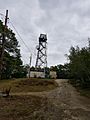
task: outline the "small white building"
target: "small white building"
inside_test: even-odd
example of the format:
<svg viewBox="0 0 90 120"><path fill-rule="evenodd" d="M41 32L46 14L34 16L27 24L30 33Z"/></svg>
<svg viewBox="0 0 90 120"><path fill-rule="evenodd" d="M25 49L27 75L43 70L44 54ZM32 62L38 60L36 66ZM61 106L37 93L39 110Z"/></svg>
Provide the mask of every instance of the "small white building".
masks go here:
<svg viewBox="0 0 90 120"><path fill-rule="evenodd" d="M31 71L30 73L30 77L35 78L44 78L44 72Z"/></svg>
<svg viewBox="0 0 90 120"><path fill-rule="evenodd" d="M50 71L50 78L56 79L57 77L56 71Z"/></svg>
<svg viewBox="0 0 90 120"><path fill-rule="evenodd" d="M30 73L30 77L33 78L44 78L45 77L44 72L31 71ZM50 71L50 75L49 73L50 78L56 79L57 77L57 75L55 71Z"/></svg>

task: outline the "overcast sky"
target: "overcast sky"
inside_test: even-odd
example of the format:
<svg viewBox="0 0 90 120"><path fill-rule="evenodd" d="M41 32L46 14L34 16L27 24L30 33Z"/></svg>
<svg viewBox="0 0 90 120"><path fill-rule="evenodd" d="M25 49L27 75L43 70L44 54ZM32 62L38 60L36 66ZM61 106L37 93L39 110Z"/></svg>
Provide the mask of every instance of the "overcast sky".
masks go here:
<svg viewBox="0 0 90 120"><path fill-rule="evenodd" d="M48 56L48 63L49 67L51 65L63 64L68 61L67 60L65 56L65 54L68 54L71 46L77 46L77 45L81 47L86 46L88 43L88 37L90 37L90 0L0 0L0 13L1 13L5 14L5 10L8 9L9 11L9 17L11 21L14 25L21 36L31 51L31 52L35 53L33 55L32 65L35 65L36 59L36 45L38 45L38 38L41 32L42 33L46 33L48 38L48 52L47 50ZM29 63L29 59L30 53L18 36L17 37L17 38L21 47L20 46L21 51L22 59L24 63L25 64ZM9 21L8 26L12 27ZM2 19L1 16L0 19Z"/></svg>

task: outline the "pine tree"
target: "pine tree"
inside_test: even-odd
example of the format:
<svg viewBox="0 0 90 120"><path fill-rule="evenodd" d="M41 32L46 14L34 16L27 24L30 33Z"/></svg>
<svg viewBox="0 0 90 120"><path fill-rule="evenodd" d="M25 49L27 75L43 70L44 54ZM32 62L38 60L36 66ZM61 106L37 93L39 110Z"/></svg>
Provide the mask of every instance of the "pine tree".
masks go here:
<svg viewBox="0 0 90 120"><path fill-rule="evenodd" d="M0 73L2 77L2 79L6 78L17 77L21 77L20 74L22 74L23 69L22 62L21 58L20 51L19 47L18 42L15 35L11 29L9 28L6 29L5 38L6 40L4 52L3 64L3 68L1 73ZM1 20L0 22L0 52L1 54L2 45L1 43L2 41L3 29L4 26Z"/></svg>

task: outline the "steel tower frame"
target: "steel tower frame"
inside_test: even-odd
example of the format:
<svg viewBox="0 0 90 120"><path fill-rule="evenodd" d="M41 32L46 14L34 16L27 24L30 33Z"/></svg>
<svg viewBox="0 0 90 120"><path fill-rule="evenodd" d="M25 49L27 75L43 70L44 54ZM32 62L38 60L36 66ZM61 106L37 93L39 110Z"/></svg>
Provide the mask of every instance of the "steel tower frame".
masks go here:
<svg viewBox="0 0 90 120"><path fill-rule="evenodd" d="M38 69L39 68L44 68L44 74L46 72L47 64L47 35L45 34L40 34L39 41L39 45L37 47L37 55L36 64L35 67L37 71Z"/></svg>

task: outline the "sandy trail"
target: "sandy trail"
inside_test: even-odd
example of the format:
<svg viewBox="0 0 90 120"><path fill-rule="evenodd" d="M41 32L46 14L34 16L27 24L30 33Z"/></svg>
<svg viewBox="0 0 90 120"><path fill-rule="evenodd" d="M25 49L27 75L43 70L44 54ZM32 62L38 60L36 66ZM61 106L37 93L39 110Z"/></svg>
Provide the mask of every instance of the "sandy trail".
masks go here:
<svg viewBox="0 0 90 120"><path fill-rule="evenodd" d="M59 79L55 81L57 82L59 86L55 89L50 91L51 92L43 92L27 93L27 95L34 95L41 96L45 99L42 102L42 108L38 111L34 111L33 116L33 120L37 118L37 120L90 120L90 99L84 97L79 95L79 94L72 85L71 85L66 81L68 80L63 80ZM18 95L23 95L20 93L18 93Z"/></svg>
<svg viewBox="0 0 90 120"><path fill-rule="evenodd" d="M56 80L56 82L57 82L59 86L58 88L51 91L43 94L46 99L45 103L42 103L42 108L38 111L34 112L34 115L41 114L38 116L42 119L41 120L45 119L43 120L90 120L90 100L84 97L80 96L78 92L76 91L74 87L73 87L69 84L68 84L67 80Z"/></svg>

